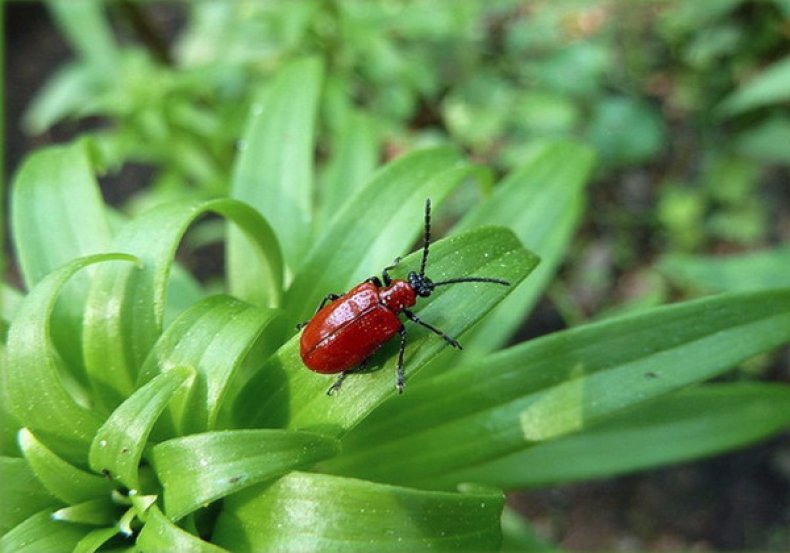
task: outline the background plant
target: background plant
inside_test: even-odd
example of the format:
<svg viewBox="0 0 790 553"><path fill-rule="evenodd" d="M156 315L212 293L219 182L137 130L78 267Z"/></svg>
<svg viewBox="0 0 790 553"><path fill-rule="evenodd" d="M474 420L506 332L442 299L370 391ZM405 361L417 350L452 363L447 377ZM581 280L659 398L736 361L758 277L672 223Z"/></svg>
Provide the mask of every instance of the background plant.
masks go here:
<svg viewBox="0 0 790 553"><path fill-rule="evenodd" d="M439 25L422 11L405 20L381 7L340 9L328 3L314 9L275 7L244 20L196 13L194 26L215 24L217 39L205 51L263 52L257 32L235 34L246 48L235 46L219 31L273 18L286 36L276 38L271 69L254 68L243 55L234 80L219 78L224 52L198 71L164 67L142 52L108 46L122 72L73 95L115 121L114 127L67 146L45 149L30 157L16 175L13 197L13 238L27 294L4 288L4 346L4 472L20 484L7 498L7 545L40 538L89 550L137 543L144 548L211 548L197 536L232 549L350 546L393 547L497 547L500 537L501 492L625 472L721 451L775 432L788 424L786 387L759 383L720 383L687 389L787 340L787 293L780 290L731 294L598 323L497 351L511 340L553 276L583 213L583 186L592 172L592 151L565 136L585 136L600 154L599 175L610 175L658 155L659 146L632 158L613 162L582 118L561 132L522 133L494 126L492 139L521 149L515 154L469 139L452 123L485 58L472 56L455 89L438 93L396 72L388 79L377 72L388 65L369 61L377 34L361 38L357 60L350 42L326 37L350 11L366 30L372 18L416 32L412 52L400 27L390 35L393 55L414 54L396 66L407 73L435 64L438 49L418 23L433 22L465 49L464 26L494 17L479 6ZM326 381L300 367L292 329L328 290L343 290L409 250L419 233L421 203L427 195L442 205L440 212L458 214L475 205L457 224L449 217L440 223L450 237L435 248L438 275L490 271L522 283L505 298L493 291L450 291L424 306L427 316L462 336L467 349L460 358L422 334L410 347L408 395L391 399L391 350L380 355L377 369L327 405ZM755 280L751 258L723 262L679 255L667 256L660 266L676 280L699 290L725 291L786 286L782 249L762 254L764 272ZM136 159L156 165L159 183L120 215L103 205L95 181L95 171ZM194 227L192 244L220 238L227 253L225 277L202 286L174 261L178 243L191 223L205 214L217 214L235 226L214 217ZM381 144L397 149L440 136L431 125L408 131L427 101L445 119L438 127L504 173L499 179L450 147L417 150L374 172ZM199 106L224 128L209 140L179 127L172 106ZM751 196L759 171L736 161L717 170L727 178L738 165L731 205ZM85 3L80 14L57 6L60 21L92 22L94 31L106 28L95 5ZM166 83L162 93L129 86L126 65L140 71L140 82ZM82 34L84 72L104 54ZM524 545L525 532L505 510L506 537ZM732 115L759 105L734 97L721 110ZM630 135L659 145L666 139L638 124ZM614 120L626 120L619 95L610 102L594 97L591 106L616 104ZM585 319L584 311L558 300L570 320ZM214 164L206 174L188 167L190 158ZM574 11L547 9L555 26ZM672 222L678 209L662 202L660 217ZM30 122L47 107L47 92L30 113ZM511 93L520 94L525 82L508 76ZM336 60L350 58L346 83ZM662 301L663 294L649 294L638 306ZM315 518L302 504L326 505ZM516 21L539 22L541 18L515 12ZM688 218L673 228L689 230L699 220ZM549 88L547 99L562 103L564 95ZM401 110L392 81L403 83ZM235 96L216 91L235 81ZM672 246L693 251L700 241ZM213 142L221 157L203 153ZM554 284L555 300L566 287Z"/></svg>

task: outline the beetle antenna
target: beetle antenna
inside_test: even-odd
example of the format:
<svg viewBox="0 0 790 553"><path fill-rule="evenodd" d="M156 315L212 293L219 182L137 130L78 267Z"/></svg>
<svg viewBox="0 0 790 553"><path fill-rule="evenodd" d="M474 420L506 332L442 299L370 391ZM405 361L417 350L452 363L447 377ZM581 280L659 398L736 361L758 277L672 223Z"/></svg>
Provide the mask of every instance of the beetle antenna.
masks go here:
<svg viewBox="0 0 790 553"><path fill-rule="evenodd" d="M501 285L510 286L510 282L500 279L484 277L463 277L461 278L455 278L437 282L433 282L432 285L435 286L460 283L467 282L481 282L501 284Z"/></svg>
<svg viewBox="0 0 790 553"><path fill-rule="evenodd" d="M425 205L425 216L424 237L423 254L420 267L420 276L425 276L425 272L429 249L431 229L430 222L430 217L431 203L430 198L427 198Z"/></svg>

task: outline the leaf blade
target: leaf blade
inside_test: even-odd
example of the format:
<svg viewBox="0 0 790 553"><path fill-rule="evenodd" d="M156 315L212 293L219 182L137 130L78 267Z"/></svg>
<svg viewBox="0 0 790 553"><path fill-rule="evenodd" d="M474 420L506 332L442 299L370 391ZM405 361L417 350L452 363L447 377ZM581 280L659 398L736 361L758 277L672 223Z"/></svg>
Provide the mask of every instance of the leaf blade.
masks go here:
<svg viewBox="0 0 790 553"><path fill-rule="evenodd" d="M217 543L233 551L253 551L287 549L307 550L380 551L413 551L417 549L449 549L496 550L501 539L499 517L504 503L502 495L496 492L442 493L392 487L358 480L315 474L294 472L268 486L257 486L227 499L226 506L218 521L214 536Z"/></svg>
<svg viewBox="0 0 790 553"><path fill-rule="evenodd" d="M337 454L338 445L335 440L316 434L277 430L231 430L189 435L157 444L152 451L154 465L164 489L165 513L173 520L177 520L209 503L257 483L277 477L297 468L305 467L317 461Z"/></svg>
<svg viewBox="0 0 790 553"><path fill-rule="evenodd" d="M740 361L790 340L790 290L725 295L666 307L561 332L520 345L415 385L408 395L387 401L343 440L343 455L322 464L322 470L343 474L350 470L358 476L389 482L451 487L455 482L452 472L585 429L625 409L720 374ZM486 376L471 387L468 383L483 371ZM475 438L483 433L489 437L485 442Z"/></svg>
<svg viewBox="0 0 790 553"><path fill-rule="evenodd" d="M261 98L253 105L232 177L231 197L248 203L261 213L270 223L283 247L289 267L294 270L306 250L312 224L314 132L320 88L323 75L323 66L317 58L297 59L283 68ZM232 232L229 237L229 279L243 289L244 274L249 272L245 261L250 246L236 233Z"/></svg>
<svg viewBox="0 0 790 553"><path fill-rule="evenodd" d="M178 367L158 375L131 395L117 408L97 431L91 445L89 456L90 467L97 472L110 474L113 479L119 481L132 490L140 490L138 468L147 440L155 422L177 390L195 375L193 369L186 367Z"/></svg>
<svg viewBox="0 0 790 553"><path fill-rule="evenodd" d="M362 384L356 385L350 380L339 394L327 399L325 392L330 383L325 375L319 375L306 369L300 361L298 335L284 345L249 382L237 401L234 411L238 425L302 429L321 428L332 434L342 432L355 424L387 396L395 392L392 368L395 363L395 350L388 350L389 360L380 361L384 356L374 357L370 373L355 376ZM537 264L537 257L525 250L509 230L489 226L436 242L431 252L433 276L437 279L464 274L473 274L505 279L515 284L525 278ZM464 286L439 288L418 311L419 316L452 334L459 334L472 325L508 293L510 288L488 284L468 284ZM407 381L445 345L442 340L418 328L414 328L406 352ZM406 257L393 274L401 278L409 268L419 266L420 251Z"/></svg>

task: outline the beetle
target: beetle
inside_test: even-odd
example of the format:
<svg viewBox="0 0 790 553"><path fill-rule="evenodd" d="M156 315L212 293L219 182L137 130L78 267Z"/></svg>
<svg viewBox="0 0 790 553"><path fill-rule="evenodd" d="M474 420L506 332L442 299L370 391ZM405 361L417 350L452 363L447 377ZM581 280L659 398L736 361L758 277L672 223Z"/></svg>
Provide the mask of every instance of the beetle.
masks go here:
<svg viewBox="0 0 790 553"><path fill-rule="evenodd" d="M423 248L420 271L408 273L407 280L393 279L388 272L400 263L400 257L382 271L382 278L374 276L365 280L343 295L328 294L319 305L312 319L297 326L298 330L304 328L300 340L300 355L305 365L315 372L325 374L339 374L335 382L327 391L328 396L337 392L347 375L364 369L367 361L374 352L397 334L401 337L396 372L396 389L403 394L404 376L403 360L406 342L406 329L398 315L402 313L408 319L428 329L442 338L452 347L463 349L459 342L432 325L422 320L408 308L415 305L418 297L429 297L437 286L469 282L482 282L510 286L509 282L497 278L479 277L460 277L434 282L424 274L429 252L431 227L430 223L431 207L430 198L425 204Z"/></svg>

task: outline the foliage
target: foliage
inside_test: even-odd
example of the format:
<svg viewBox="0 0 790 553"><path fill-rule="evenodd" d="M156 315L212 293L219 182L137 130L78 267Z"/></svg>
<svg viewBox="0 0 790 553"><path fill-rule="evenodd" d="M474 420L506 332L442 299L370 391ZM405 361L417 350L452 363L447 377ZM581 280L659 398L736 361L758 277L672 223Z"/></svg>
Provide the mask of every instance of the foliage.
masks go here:
<svg viewBox="0 0 790 553"><path fill-rule="evenodd" d="M741 124L739 117L782 101L786 61L778 61L736 91L733 74L712 78L723 58L744 56L746 66L774 46L774 34L742 53L751 21L733 23L739 0L662 11L648 22L686 57L666 102L701 116L730 118L744 128L718 148L706 142L696 189L681 179L665 186L655 220L667 230L672 251L658 264L671 280L719 295L621 314L524 342L515 340L525 318L551 286L583 218L589 179L657 161L667 149L668 127L655 101L629 72L651 72L663 54L614 45L636 41L645 23L636 10L617 3L581 8L574 1L528 9L517 2L463 3L441 8L427 2L194 3L174 55L116 44L101 4L52 2L53 14L79 56L50 82L28 111L27 125L37 132L64 118L98 113L114 123L110 129L31 153L16 174L11 196L12 234L24 291L4 283L2 307L0 469L8 487L0 500L2 549L269 550L372 550L542 548L540 542L504 508L504 492L618 474L718 453L779 432L790 424L789 390L779 383L707 382L790 341L790 289L784 271L786 248L724 261L683 254L718 236L749 243L765 235L764 206L752 198L765 160L751 154L759 128L782 136L782 116L771 110ZM409 328L406 394L398 396L393 385L395 350L390 343L373 357L368 373L350 376L339 395L327 398L328 379L303 368L295 329L327 292L342 292L402 254L394 275L401 278L418 265L422 204L428 196L437 207L428 273L435 278L474 274L507 279L509 288L472 284L443 288L417 306L419 315L462 341L465 351L454 351L421 328ZM103 171L141 160L158 168L153 185L120 213L104 204L96 179ZM178 246L217 239L226 251L225 271L206 286L183 268ZM611 88L616 55L625 56L619 86ZM636 23L625 37L613 22L620 15ZM377 167L383 147L394 157ZM714 39L701 40L702 24ZM747 221L730 232L730 220Z"/></svg>

